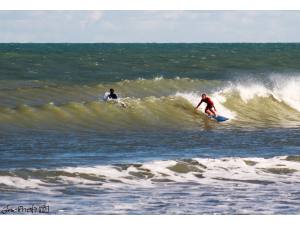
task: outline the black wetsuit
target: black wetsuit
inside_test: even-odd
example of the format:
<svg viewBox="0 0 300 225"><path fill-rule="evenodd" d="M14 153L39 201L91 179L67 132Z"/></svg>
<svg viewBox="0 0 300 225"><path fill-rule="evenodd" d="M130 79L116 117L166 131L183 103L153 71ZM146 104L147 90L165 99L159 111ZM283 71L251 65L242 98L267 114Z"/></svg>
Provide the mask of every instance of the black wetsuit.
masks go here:
<svg viewBox="0 0 300 225"><path fill-rule="evenodd" d="M110 93L108 96L108 98L113 99L117 99L118 98L116 94L114 93Z"/></svg>

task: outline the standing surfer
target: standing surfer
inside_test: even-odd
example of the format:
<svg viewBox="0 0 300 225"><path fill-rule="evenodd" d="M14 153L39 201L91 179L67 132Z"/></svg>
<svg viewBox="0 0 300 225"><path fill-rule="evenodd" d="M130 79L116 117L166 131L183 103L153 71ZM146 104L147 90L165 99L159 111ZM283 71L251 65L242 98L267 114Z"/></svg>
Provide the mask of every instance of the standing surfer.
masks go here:
<svg viewBox="0 0 300 225"><path fill-rule="evenodd" d="M195 107L195 111L202 103L203 102L205 102L207 105L205 109L205 113L209 115L207 116L212 116L216 117L216 109L212 100L204 93L202 94L202 98L198 105Z"/></svg>

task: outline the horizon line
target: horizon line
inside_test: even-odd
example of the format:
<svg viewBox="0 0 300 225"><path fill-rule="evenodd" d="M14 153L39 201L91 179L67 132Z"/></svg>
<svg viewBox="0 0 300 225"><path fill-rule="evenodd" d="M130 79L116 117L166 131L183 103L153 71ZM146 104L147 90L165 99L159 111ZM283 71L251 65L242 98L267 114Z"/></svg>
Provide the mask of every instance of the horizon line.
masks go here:
<svg viewBox="0 0 300 225"><path fill-rule="evenodd" d="M297 41L292 41L284 42L278 41L280 42L0 42L0 44L299 44L300 42L300 41L296 42Z"/></svg>

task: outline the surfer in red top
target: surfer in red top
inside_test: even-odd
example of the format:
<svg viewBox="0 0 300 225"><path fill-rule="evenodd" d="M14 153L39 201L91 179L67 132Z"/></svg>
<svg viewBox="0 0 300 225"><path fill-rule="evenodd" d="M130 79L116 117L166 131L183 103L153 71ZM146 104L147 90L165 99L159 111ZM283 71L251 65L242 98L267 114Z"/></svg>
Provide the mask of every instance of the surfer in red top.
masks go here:
<svg viewBox="0 0 300 225"><path fill-rule="evenodd" d="M212 100L204 93L202 94L202 98L198 105L195 107L195 111L202 103L203 102L205 102L207 105L205 109L205 113L206 113L210 116L216 116L216 109Z"/></svg>

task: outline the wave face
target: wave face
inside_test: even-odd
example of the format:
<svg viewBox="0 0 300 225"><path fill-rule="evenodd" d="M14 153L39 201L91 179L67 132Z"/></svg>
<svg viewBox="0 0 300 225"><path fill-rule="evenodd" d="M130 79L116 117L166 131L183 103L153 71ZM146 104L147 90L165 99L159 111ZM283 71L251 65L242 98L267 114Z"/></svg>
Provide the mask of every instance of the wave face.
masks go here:
<svg viewBox="0 0 300 225"><path fill-rule="evenodd" d="M203 112L205 107L204 103L197 114L192 108L199 103L201 92L207 92L212 98L220 115L226 116L231 119L222 127L237 127L241 126L264 127L297 127L300 123L300 78L296 76L269 76L265 82L249 80L230 82L206 80L198 80L186 78L166 79L159 77L152 80L126 80L121 82L91 86L84 85L64 86L56 86L38 82L28 83L22 87L15 88L9 85L2 86L0 93L2 99L0 111L0 123L3 128L62 129L93 129L104 130L108 129L171 128L194 129L200 125L209 122ZM102 99L102 94L113 86L121 97L119 101L106 103Z"/></svg>

